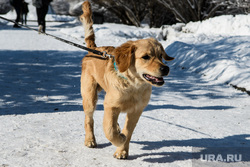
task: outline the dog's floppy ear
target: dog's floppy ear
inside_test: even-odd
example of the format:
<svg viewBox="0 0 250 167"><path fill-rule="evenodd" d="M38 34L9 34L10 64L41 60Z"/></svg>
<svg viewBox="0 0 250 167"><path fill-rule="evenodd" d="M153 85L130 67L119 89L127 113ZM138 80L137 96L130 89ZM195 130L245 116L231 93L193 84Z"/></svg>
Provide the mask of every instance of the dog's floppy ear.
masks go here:
<svg viewBox="0 0 250 167"><path fill-rule="evenodd" d="M114 53L116 63L119 71L122 72L126 71L129 67L131 65L132 57L135 51L135 47L132 41L129 41L125 43L115 49L113 55Z"/></svg>
<svg viewBox="0 0 250 167"><path fill-rule="evenodd" d="M171 61L175 59L174 58L169 56L165 53L164 55L163 53L163 59L167 61Z"/></svg>

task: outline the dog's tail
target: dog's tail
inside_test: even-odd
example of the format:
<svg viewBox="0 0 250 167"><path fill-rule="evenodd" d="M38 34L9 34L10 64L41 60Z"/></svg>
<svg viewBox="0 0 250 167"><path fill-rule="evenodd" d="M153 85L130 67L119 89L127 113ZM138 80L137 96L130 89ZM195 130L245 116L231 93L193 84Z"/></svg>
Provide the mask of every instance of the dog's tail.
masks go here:
<svg viewBox="0 0 250 167"><path fill-rule="evenodd" d="M94 32L93 27L92 12L90 3L87 1L85 1L82 5L83 14L80 17L80 19L83 25L85 33L85 38L86 46L90 48L94 48L96 47L95 40L95 36Z"/></svg>

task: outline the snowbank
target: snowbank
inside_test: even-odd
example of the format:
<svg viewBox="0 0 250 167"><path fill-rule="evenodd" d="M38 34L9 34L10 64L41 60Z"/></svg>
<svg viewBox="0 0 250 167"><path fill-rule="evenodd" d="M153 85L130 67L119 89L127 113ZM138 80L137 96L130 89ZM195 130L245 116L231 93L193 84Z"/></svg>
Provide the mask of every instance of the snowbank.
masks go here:
<svg viewBox="0 0 250 167"><path fill-rule="evenodd" d="M230 15L221 16L208 19L201 22L191 22L187 24L179 23L176 24L171 26L163 26L162 29L162 36L168 40L175 41L173 40L178 40L178 38L196 37L203 34L204 35L211 35L216 36L214 35L225 36L245 36L245 35L249 36L250 34L250 14L246 15L238 15L234 16Z"/></svg>
<svg viewBox="0 0 250 167"><path fill-rule="evenodd" d="M168 54L176 58L174 65L203 75L203 77L211 81L215 81L219 83L225 83L234 85L250 90L250 24L250 13L249 15L223 16L213 18L200 22L191 22L186 25L182 24L177 24L172 26L168 26L164 28L162 34L167 36L168 41L166 51Z"/></svg>
<svg viewBox="0 0 250 167"><path fill-rule="evenodd" d="M217 41L211 41L208 45L208 43L193 44L189 44L182 42L175 42L170 45L166 48L166 52L171 56L175 57L174 66L183 68L183 69L202 74L204 78L208 79L210 81L215 81L219 83L223 83L236 85L239 87L243 87L250 91L250 46L249 48L250 38L248 37L242 37L238 36L236 37L229 37L221 39Z"/></svg>
<svg viewBox="0 0 250 167"><path fill-rule="evenodd" d="M185 26L182 29L183 32L188 33L201 34L222 35L236 36L241 35L250 35L250 14L246 15L236 15L235 17L231 15L221 16L213 18L200 22L193 22L189 23Z"/></svg>

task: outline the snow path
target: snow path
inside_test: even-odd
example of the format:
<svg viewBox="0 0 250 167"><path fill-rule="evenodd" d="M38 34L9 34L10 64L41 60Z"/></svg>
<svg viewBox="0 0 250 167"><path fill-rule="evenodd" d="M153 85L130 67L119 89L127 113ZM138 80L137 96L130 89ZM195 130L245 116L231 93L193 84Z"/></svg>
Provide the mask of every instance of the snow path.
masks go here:
<svg viewBox="0 0 250 167"><path fill-rule="evenodd" d="M102 130L103 102L103 92L100 97L95 115L95 130L98 146L95 150L84 147L84 116L81 105L80 86L80 62L86 52L50 38L31 31L22 29L15 30L9 25L0 28L0 140L0 166L16 167L65 166L140 166L178 166L185 167L192 166L192 152L192 148L203 148L208 151L212 147L237 147L250 148L250 135L249 131L250 121L250 109L249 96L226 85L222 84L209 83L201 78L195 73L172 67L170 62L171 73L166 79L166 84L162 87L153 89L151 100L141 117L133 135L130 147L130 156L128 160L122 161L116 160L112 156L116 148L111 145L105 137ZM60 23L48 23L48 33L63 37L58 28L65 26ZM233 163L217 163L221 166L226 165L249 166L250 157L247 156L245 162ZM123 113L119 121L122 125L125 116Z"/></svg>

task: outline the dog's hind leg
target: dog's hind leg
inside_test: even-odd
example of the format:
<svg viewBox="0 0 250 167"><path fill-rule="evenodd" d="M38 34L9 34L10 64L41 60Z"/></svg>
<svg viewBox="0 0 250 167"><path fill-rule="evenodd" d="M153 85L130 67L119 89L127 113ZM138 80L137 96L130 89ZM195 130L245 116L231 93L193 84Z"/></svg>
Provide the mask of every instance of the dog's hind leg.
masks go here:
<svg viewBox="0 0 250 167"><path fill-rule="evenodd" d="M81 79L81 92L83 100L83 107L85 115L85 146L92 148L96 147L97 145L94 134L94 121L93 116L97 101L98 84L96 83L95 83L94 79L88 78L86 76L82 76Z"/></svg>

